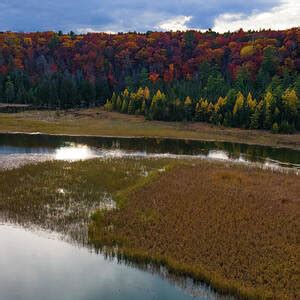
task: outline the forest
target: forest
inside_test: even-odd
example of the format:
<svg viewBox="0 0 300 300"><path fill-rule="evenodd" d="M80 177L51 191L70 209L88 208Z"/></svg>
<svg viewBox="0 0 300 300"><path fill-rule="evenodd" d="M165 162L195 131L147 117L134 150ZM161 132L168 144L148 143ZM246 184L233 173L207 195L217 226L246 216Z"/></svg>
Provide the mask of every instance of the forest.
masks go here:
<svg viewBox="0 0 300 300"><path fill-rule="evenodd" d="M61 109L87 107L105 105L106 110L132 114L140 114L151 120L180 121L200 121L226 126L257 129L266 129L275 132L292 133L300 128L300 27L287 30L238 31L220 34L211 30L204 32L197 31L175 32L154 32L138 33L134 32L113 34L101 33L90 33L83 35L76 35L73 31L67 34L62 32L44 32L26 33L0 32L0 102L32 104L35 108Z"/></svg>

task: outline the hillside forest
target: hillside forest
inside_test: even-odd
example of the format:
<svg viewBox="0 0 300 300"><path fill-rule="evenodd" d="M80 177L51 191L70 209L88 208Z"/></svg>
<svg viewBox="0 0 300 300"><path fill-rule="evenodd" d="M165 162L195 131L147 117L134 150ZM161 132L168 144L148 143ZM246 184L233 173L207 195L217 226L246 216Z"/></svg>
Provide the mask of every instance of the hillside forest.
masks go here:
<svg viewBox="0 0 300 300"><path fill-rule="evenodd" d="M275 132L292 133L300 128L300 27L281 31L266 30L246 32L242 30L220 34L210 30L206 32L195 31L177 32L154 32L138 33L134 32L113 34L97 33L78 35L74 33L50 32L21 33L7 32L0 33L0 102L30 104L37 108L58 109L89 107L104 105L107 110L131 114L140 114L151 120L180 121L201 121L226 126L257 129L266 129Z"/></svg>

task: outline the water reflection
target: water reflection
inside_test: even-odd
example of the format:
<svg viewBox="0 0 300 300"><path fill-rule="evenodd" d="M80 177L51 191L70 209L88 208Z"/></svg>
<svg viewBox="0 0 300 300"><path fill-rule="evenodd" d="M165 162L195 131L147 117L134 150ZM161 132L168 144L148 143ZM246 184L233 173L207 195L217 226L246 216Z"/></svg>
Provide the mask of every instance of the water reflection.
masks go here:
<svg viewBox="0 0 300 300"><path fill-rule="evenodd" d="M55 150L54 157L57 160L64 160L71 161L84 160L93 158L97 156L91 148L86 145L71 143L70 146L62 147L59 148Z"/></svg>
<svg viewBox="0 0 300 300"><path fill-rule="evenodd" d="M98 149L94 147L90 147L87 145L72 143L65 146L63 146L55 150L53 155L47 156L51 159L70 161L75 161L96 158L166 158L181 159L179 158L194 159L204 159L221 161L225 161L233 163L237 163L255 166L270 170L283 172L293 170L296 174L300 174L300 164L287 163L271 159L267 157L250 157L243 153L231 153L226 151L220 150L198 151L203 153L197 155L190 154L155 153L144 151L138 151L115 149Z"/></svg>
<svg viewBox="0 0 300 300"><path fill-rule="evenodd" d="M7 166L3 161L9 160L13 154L16 165L19 165L17 161L20 154L20 165L24 164L28 158L29 163L34 160L34 154L37 161L48 159L67 160L71 161L82 160L98 157L105 158L138 157L148 157L157 158L161 157L176 158L196 158L228 161L236 163L253 164L266 169L285 171L292 168L298 175L300 171L300 150L267 147L234 143L197 141L191 140L158 139L142 138L122 138L100 137L57 136L37 134L33 135L23 134L0 134L0 167Z"/></svg>
<svg viewBox="0 0 300 300"><path fill-rule="evenodd" d="M91 249L78 247L78 246L66 243L44 232L32 232L18 227L0 223L0 264L1 268L0 277L0 299L11 300L21 299L26 300L38 299L51 300L55 299L74 300L93 300L104 299L115 300L164 299L168 300L209 299L227 299L216 294L207 286L195 283L189 279L169 276L167 270L162 270L159 277L150 267L143 269L135 268L120 262L116 259L106 259L104 255L94 253Z"/></svg>
<svg viewBox="0 0 300 300"><path fill-rule="evenodd" d="M230 160L228 153L224 152L225 151L216 150L212 150L208 153L207 157L211 159L224 160Z"/></svg>

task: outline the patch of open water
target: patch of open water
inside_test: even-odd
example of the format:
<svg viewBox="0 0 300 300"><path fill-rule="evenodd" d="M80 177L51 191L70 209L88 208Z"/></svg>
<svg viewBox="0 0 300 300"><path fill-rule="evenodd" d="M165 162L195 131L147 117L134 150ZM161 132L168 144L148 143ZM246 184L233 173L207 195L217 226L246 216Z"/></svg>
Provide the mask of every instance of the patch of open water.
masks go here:
<svg viewBox="0 0 300 300"><path fill-rule="evenodd" d="M271 169L277 171L282 171L293 170L296 174L300 174L300 151L291 149L233 143L186 140L142 138L123 138L101 137L58 136L38 134L0 134L0 168L12 168L21 166L27 163L38 162L48 160L66 160L70 161L83 160L94 158L120 158L124 157L149 158L172 158L176 159L185 158L219 160L243 164L259 166L265 169Z"/></svg>
<svg viewBox="0 0 300 300"><path fill-rule="evenodd" d="M190 279L171 276L165 269L158 270L148 267L144 269L129 265L114 258L110 259L101 254L97 254L91 249L62 241L56 234L32 229L28 230L14 225L2 223L0 227L0 299L7 300L30 300L34 299L53 300L63 299L68 300L96 300L100 299L119 300L159 299L163 300L214 299L230 299L221 296L212 291L208 286L194 282Z"/></svg>

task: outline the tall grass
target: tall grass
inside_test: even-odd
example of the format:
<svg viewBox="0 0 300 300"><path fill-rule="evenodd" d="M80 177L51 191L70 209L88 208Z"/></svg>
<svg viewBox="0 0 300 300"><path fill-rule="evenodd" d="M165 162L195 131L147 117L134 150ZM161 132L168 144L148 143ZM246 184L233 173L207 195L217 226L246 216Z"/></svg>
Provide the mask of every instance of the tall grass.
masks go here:
<svg viewBox="0 0 300 300"><path fill-rule="evenodd" d="M47 229L66 233L77 240L85 241L87 234L87 227L91 213L98 209L103 209L108 202L121 201L119 195L121 190L125 190L136 184L138 180L146 178L145 176L169 163L165 160L110 159L96 159L87 161L73 162L54 161L31 165L27 165L17 169L0 171L0 213L5 219L25 225L37 225Z"/></svg>
<svg viewBox="0 0 300 300"><path fill-rule="evenodd" d="M300 293L299 280L299 270L300 198L300 177L289 174L278 174L257 169L206 162L196 163L182 164L129 194L121 209L105 213L94 221L90 227L90 240L99 247L105 245L118 246L118 252L123 258L143 263L148 262L165 265L176 274L190 276L209 283L220 292L233 294L241 298L254 299L297 299Z"/></svg>

